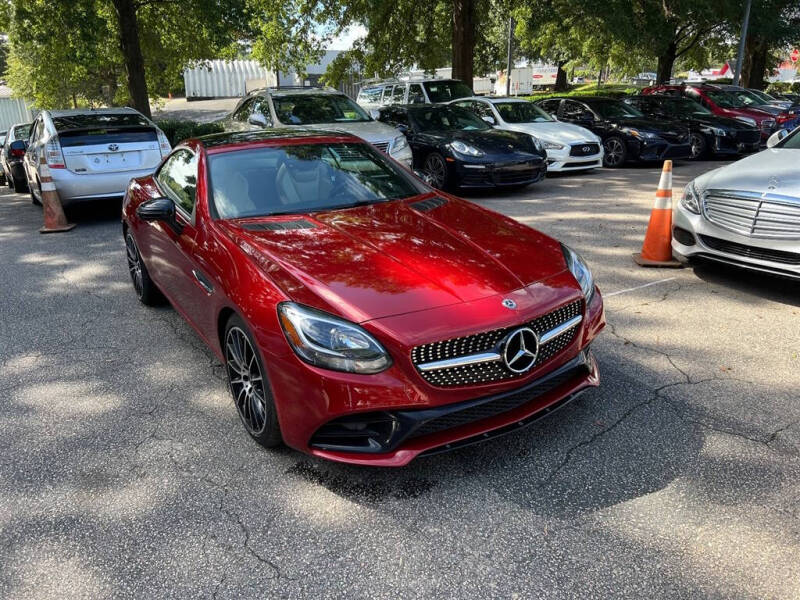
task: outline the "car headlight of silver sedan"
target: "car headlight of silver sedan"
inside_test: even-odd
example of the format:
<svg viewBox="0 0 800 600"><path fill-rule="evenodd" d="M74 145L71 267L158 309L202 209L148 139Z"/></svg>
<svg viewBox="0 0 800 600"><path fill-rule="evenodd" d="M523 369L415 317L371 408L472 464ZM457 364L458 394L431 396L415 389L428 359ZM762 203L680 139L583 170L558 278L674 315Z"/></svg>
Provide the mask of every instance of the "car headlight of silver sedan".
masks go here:
<svg viewBox="0 0 800 600"><path fill-rule="evenodd" d="M295 353L305 362L323 368L354 373L373 374L384 370L390 366L392 361L388 353L374 337L357 325L324 312L291 302L284 302L278 305L278 316L286 338Z"/></svg>
<svg viewBox="0 0 800 600"><path fill-rule="evenodd" d="M595 291L594 279L591 271L584 259L576 252L562 243L562 250L568 267L580 286L587 305L590 303Z"/></svg>
<svg viewBox="0 0 800 600"><path fill-rule="evenodd" d="M563 145L558 143L546 141L542 142L542 144L545 149L561 150L567 147Z"/></svg>
<svg viewBox="0 0 800 600"><path fill-rule="evenodd" d="M687 210L695 214L700 214L700 208L699 197L693 181L685 186L680 202L680 205Z"/></svg>

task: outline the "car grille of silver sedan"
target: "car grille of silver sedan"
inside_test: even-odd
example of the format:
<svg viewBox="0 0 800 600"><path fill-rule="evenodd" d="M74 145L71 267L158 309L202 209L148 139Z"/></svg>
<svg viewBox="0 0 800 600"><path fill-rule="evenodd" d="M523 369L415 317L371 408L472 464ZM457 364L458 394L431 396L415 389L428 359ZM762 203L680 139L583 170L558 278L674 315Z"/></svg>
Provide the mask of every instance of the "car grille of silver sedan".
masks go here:
<svg viewBox="0 0 800 600"><path fill-rule="evenodd" d="M374 142L373 145L375 147L382 152L387 153L389 148L390 142L388 141L384 141L382 142Z"/></svg>
<svg viewBox="0 0 800 600"><path fill-rule="evenodd" d="M538 351L532 369L544 364L572 342L578 330L577 325L581 322L582 300L578 300L521 325L498 329L413 347L411 358L421 376L430 384L441 387L448 387L495 382L520 377L525 373L515 373L507 367L501 356L502 352L501 345L508 335L520 327L528 327L536 333L539 339ZM446 366L455 362L455 366Z"/></svg>
<svg viewBox="0 0 800 600"><path fill-rule="evenodd" d="M753 238L786 239L800 239L800 198L771 194L726 190L708 190L703 196L703 210L706 218L711 222L725 229Z"/></svg>

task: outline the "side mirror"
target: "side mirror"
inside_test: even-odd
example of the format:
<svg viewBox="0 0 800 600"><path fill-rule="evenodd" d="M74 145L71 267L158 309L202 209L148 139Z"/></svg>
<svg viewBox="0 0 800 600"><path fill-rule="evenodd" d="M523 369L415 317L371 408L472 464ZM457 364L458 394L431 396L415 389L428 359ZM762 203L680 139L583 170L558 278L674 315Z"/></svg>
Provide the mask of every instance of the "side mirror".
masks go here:
<svg viewBox="0 0 800 600"><path fill-rule="evenodd" d="M496 123L495 118L492 116L487 115L485 116L481 116L482 120L491 125L495 125Z"/></svg>
<svg viewBox="0 0 800 600"><path fill-rule="evenodd" d="M788 131L784 129L781 129L774 132L768 139L766 143L767 148L771 148L775 146L786 137L788 136Z"/></svg>
<svg viewBox="0 0 800 600"><path fill-rule="evenodd" d="M136 211L137 216L145 221L160 221L165 223L178 233L182 230L175 217L175 205L169 198L161 197L146 201L139 205Z"/></svg>
<svg viewBox="0 0 800 600"><path fill-rule="evenodd" d="M9 146L10 156L21 157L25 154L27 147L27 143L22 140L16 140L11 142Z"/></svg>
<svg viewBox="0 0 800 600"><path fill-rule="evenodd" d="M258 113L252 113L248 119L248 123L257 127L266 128L268 124L266 118L262 114Z"/></svg>
<svg viewBox="0 0 800 600"><path fill-rule="evenodd" d="M381 114L379 110L374 108L369 110L369 113L371 117L375 120L380 120L380 118Z"/></svg>

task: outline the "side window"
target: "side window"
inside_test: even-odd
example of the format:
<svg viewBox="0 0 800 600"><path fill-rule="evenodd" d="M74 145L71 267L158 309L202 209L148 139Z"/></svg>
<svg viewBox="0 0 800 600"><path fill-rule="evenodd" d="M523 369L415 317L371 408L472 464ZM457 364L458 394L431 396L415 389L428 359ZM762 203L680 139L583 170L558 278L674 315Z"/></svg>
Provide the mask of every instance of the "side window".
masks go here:
<svg viewBox="0 0 800 600"><path fill-rule="evenodd" d="M375 104L380 103L382 88L379 87L375 88L370 88L362 89L359 94L359 101L364 103Z"/></svg>
<svg viewBox="0 0 800 600"><path fill-rule="evenodd" d="M240 122L247 122L247 121L251 113L252 104L256 98L249 98L243 102L235 112L233 116L233 119Z"/></svg>
<svg viewBox="0 0 800 600"><path fill-rule="evenodd" d="M470 108L474 112L481 118L486 117L490 117L494 120L494 115L490 107L486 103L478 101L473 101Z"/></svg>
<svg viewBox="0 0 800 600"><path fill-rule="evenodd" d="M41 138L43 130L43 122L41 118L36 121L36 122L32 128L31 136L29 142L32 143Z"/></svg>
<svg viewBox="0 0 800 600"><path fill-rule="evenodd" d="M383 91L381 99L381 104L384 105L391 103L391 97L393 85L388 85L383 87Z"/></svg>
<svg viewBox="0 0 800 600"><path fill-rule="evenodd" d="M174 202L186 213L191 214L195 205L197 177L197 156L192 152L185 149L179 149L170 156L159 171L157 179L161 187Z"/></svg>
<svg viewBox="0 0 800 600"><path fill-rule="evenodd" d="M563 106L563 117L566 119L572 119L579 120L583 114L587 112L587 108L583 105L581 103L569 100L565 100Z"/></svg>
<svg viewBox="0 0 800 600"><path fill-rule="evenodd" d="M421 84L412 84L409 86L408 97L408 104L421 103L425 103L425 99Z"/></svg>
<svg viewBox="0 0 800 600"><path fill-rule="evenodd" d="M546 112L552 115L556 115L558 111L560 100L558 99L550 99L541 101L538 105L541 108Z"/></svg>
<svg viewBox="0 0 800 600"><path fill-rule="evenodd" d="M389 102L393 104L402 104L405 91L405 84L400 85L395 85L392 92Z"/></svg>
<svg viewBox="0 0 800 600"><path fill-rule="evenodd" d="M272 125L272 121L269 107L269 103L267 99L263 97L257 97L252 104L252 109L250 114L261 114L265 118L268 125Z"/></svg>

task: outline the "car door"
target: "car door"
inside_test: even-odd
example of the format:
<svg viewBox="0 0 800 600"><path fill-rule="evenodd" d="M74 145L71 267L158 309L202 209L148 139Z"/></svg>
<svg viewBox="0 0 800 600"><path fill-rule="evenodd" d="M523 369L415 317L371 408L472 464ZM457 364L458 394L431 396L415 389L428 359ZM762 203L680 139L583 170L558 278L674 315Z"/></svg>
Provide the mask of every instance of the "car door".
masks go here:
<svg viewBox="0 0 800 600"><path fill-rule="evenodd" d="M559 114L559 118L564 121L572 123L588 129L603 138L607 133L607 127L604 121L600 119L586 104L570 99L564 99Z"/></svg>
<svg viewBox="0 0 800 600"><path fill-rule="evenodd" d="M208 331L210 315L208 299L214 291L215 280L202 259L200 250L204 245L205 231L197 224L196 209L198 170L198 154L187 148L181 148L173 152L154 176L160 192L175 203L175 226L160 222L153 222L149 225L154 228L148 241L151 252L154 278L179 311L201 331Z"/></svg>

